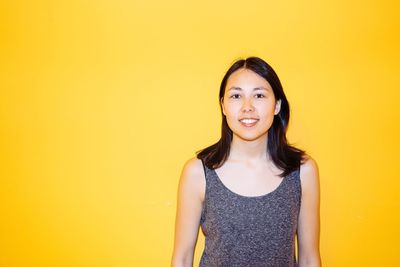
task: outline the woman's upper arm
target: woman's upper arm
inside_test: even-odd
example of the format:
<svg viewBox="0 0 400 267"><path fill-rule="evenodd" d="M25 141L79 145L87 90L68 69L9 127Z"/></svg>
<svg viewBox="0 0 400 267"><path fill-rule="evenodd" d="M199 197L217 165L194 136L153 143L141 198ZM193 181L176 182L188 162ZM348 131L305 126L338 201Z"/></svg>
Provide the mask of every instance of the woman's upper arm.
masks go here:
<svg viewBox="0 0 400 267"><path fill-rule="evenodd" d="M178 196L175 223L175 233L174 248L172 260L172 266L192 266L193 262L193 256L198 234L205 189L205 181L204 172L201 160L194 158L190 158L185 164L181 173L178 188Z"/></svg>
<svg viewBox="0 0 400 267"><path fill-rule="evenodd" d="M309 157L307 161L301 166L300 176L301 178L302 194L301 205L299 217L297 237L298 237L299 262L299 266L313 266L317 267L321 266L320 252L319 249L320 227L320 191L319 172L317 164L313 158Z"/></svg>

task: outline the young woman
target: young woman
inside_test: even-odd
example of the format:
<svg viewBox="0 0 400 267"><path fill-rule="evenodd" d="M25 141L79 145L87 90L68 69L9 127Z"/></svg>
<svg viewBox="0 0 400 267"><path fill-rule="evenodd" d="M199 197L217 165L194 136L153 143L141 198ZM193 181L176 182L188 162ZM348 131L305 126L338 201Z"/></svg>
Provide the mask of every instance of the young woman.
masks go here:
<svg viewBox="0 0 400 267"><path fill-rule="evenodd" d="M304 151L290 145L286 138L290 109L280 81L272 67L259 57L250 57L235 61L225 75L220 86L219 99L222 115L222 134L218 142L198 152L196 157L190 159L184 164L179 183L174 248L172 259L172 267L192 266L195 247L200 225L205 236L205 246L200 262L200 267L240 267L244 266L259 267L290 267L294 266L307 267L321 267L319 247L320 217L319 212L320 192L318 167L314 159ZM297 234L298 257L296 259L295 238Z"/></svg>

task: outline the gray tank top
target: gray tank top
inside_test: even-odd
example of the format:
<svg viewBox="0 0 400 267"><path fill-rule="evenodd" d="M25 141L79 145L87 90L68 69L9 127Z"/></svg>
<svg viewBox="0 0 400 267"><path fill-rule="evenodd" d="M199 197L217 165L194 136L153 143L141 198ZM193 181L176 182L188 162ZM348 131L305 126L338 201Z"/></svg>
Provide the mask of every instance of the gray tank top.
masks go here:
<svg viewBox="0 0 400 267"><path fill-rule="evenodd" d="M205 246L201 258L199 267L297 267L295 251L295 238L301 199L300 169L298 169L285 176L275 190L261 196L245 196L237 194L226 187L219 178L215 170L209 168L203 163L206 181L206 188L200 223L205 239Z"/></svg>

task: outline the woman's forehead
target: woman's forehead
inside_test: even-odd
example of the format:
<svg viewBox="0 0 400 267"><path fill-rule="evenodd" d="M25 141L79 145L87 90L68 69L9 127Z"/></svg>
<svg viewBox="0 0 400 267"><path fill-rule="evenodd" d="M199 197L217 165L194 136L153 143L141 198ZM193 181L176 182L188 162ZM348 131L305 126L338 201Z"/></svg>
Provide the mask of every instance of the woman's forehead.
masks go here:
<svg viewBox="0 0 400 267"><path fill-rule="evenodd" d="M237 70L230 75L227 82L226 91L231 90L266 90L271 92L272 88L266 79L251 70L242 68L242 69Z"/></svg>

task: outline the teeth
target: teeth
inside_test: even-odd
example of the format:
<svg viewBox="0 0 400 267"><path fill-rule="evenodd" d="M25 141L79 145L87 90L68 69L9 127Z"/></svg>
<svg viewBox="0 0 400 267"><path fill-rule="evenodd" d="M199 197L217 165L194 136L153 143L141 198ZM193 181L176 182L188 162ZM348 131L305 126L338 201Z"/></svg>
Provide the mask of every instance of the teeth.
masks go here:
<svg viewBox="0 0 400 267"><path fill-rule="evenodd" d="M249 123L253 123L257 121L256 119L243 119L239 121L242 121L240 122Z"/></svg>

